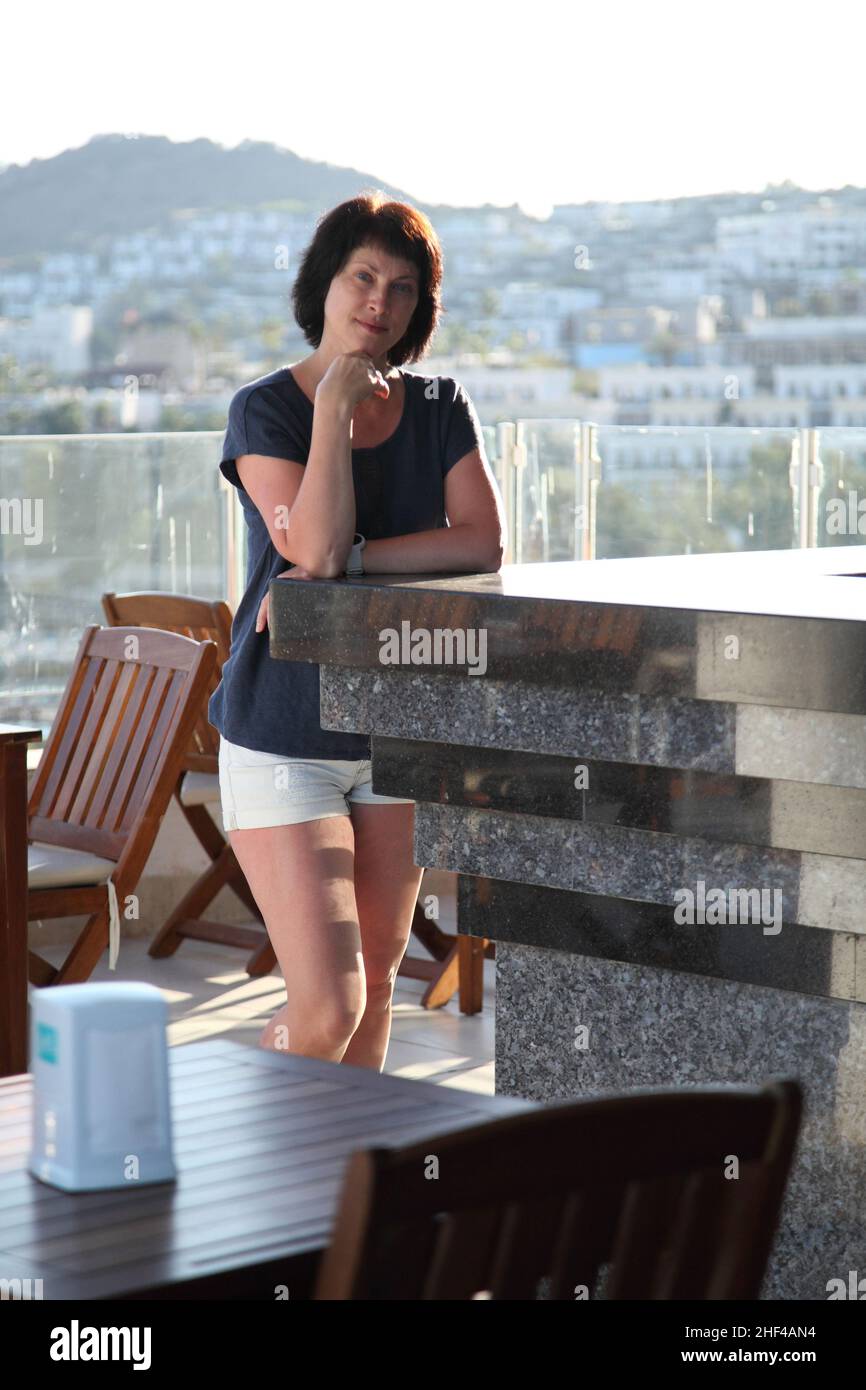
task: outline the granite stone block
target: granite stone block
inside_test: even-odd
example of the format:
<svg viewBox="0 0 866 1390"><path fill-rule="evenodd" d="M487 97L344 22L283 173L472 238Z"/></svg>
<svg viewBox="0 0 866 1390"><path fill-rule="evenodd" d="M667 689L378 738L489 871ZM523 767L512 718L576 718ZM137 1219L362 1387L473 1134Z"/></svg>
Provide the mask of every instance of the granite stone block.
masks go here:
<svg viewBox="0 0 866 1390"><path fill-rule="evenodd" d="M761 1297L777 1300L826 1300L829 1280L866 1268L866 1006L749 985L565 954L559 951L502 943L497 948L496 1031L496 1093L547 1102L625 1093L639 1087L696 1087L720 1084L761 1085L780 1076L797 1078L805 1091L805 1118ZM586 1050L575 1048L577 1024L589 1028Z"/></svg>

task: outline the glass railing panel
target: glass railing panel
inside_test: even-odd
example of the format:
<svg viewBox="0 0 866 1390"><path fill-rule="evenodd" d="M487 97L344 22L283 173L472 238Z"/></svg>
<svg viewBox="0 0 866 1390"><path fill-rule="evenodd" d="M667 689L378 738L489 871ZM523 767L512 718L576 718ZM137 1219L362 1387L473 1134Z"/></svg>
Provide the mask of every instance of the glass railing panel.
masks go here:
<svg viewBox="0 0 866 1390"><path fill-rule="evenodd" d="M498 432L496 426L489 425L481 427L484 443L485 453L498 486L501 492L504 486L503 460L500 453L498 443Z"/></svg>
<svg viewBox="0 0 866 1390"><path fill-rule="evenodd" d="M515 453L513 563L552 562L580 558L576 533L576 510L580 504L578 462L580 435L579 422L568 419L523 419L516 422L516 449Z"/></svg>
<svg viewBox="0 0 866 1390"><path fill-rule="evenodd" d="M819 464L815 503L816 512L814 536L816 546L866 545L866 429L851 427L815 429L816 460Z"/></svg>
<svg viewBox="0 0 866 1390"><path fill-rule="evenodd" d="M791 485L791 466L800 433L791 428L598 426L595 430L595 450L600 460L600 479L596 491L595 558L603 558L783 549L799 546L799 503L797 490Z"/></svg>
<svg viewBox="0 0 866 1390"><path fill-rule="evenodd" d="M158 590L216 598L224 597L227 507L217 465L222 434L214 432L73 436L5 436L0 439L0 721L36 723L48 731L85 625L104 622L100 601L103 591Z"/></svg>

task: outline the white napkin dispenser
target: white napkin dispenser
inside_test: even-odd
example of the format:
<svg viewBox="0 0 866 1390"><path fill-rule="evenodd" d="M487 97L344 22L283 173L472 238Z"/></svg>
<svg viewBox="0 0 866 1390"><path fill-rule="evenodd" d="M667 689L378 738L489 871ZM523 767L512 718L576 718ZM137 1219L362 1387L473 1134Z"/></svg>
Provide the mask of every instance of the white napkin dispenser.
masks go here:
<svg viewBox="0 0 866 1390"><path fill-rule="evenodd" d="M29 1171L43 1182L68 1191L128 1188L176 1179L172 1148L172 1131L166 1033L167 1011L161 991L143 982L81 983L35 989L31 992L31 1037L30 1068L35 1080Z"/></svg>

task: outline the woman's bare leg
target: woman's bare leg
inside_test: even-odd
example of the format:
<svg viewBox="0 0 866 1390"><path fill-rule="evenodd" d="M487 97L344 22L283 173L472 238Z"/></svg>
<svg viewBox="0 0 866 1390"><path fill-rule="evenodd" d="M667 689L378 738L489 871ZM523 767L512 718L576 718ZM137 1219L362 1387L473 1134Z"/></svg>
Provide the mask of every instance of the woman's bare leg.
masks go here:
<svg viewBox="0 0 866 1390"><path fill-rule="evenodd" d="M391 1029L391 1004L397 969L406 950L423 871L413 863L414 805L350 804L355 834L355 890L366 984L366 1009L341 1059L349 1064L383 1070Z"/></svg>
<svg viewBox="0 0 866 1390"><path fill-rule="evenodd" d="M229 832L230 842L264 919L286 985L287 1003L264 1029L259 1042L262 1047L339 1062L365 1012L367 1002L361 937L354 888L355 837L350 815L338 815L292 825Z"/></svg>

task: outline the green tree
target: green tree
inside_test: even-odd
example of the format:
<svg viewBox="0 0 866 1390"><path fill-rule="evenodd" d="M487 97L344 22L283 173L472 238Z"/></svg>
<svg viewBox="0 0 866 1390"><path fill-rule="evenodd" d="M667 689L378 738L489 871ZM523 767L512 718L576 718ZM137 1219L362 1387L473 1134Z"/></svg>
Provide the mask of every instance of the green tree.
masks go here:
<svg viewBox="0 0 866 1390"><path fill-rule="evenodd" d="M699 449L691 461L653 466L649 461L633 481L616 483L602 481L597 493L596 554L600 558L783 549L790 548L794 539L794 516L788 474L790 443L784 439L755 444L744 467L733 473L716 468L708 475Z"/></svg>
<svg viewBox="0 0 866 1390"><path fill-rule="evenodd" d="M66 400L57 404L40 408L36 413L34 419L34 433L43 434L81 434L86 432L86 425L82 403L77 400Z"/></svg>
<svg viewBox="0 0 866 1390"><path fill-rule="evenodd" d="M599 394L598 375L595 371L581 369L574 372L571 381L571 389L575 394L597 398Z"/></svg>
<svg viewBox="0 0 866 1390"><path fill-rule="evenodd" d="M101 400L96 402L92 412L91 427L94 432L109 432L115 429L115 411L109 401Z"/></svg>
<svg viewBox="0 0 866 1390"><path fill-rule="evenodd" d="M819 316L833 315L836 311L834 296L827 291L811 291L807 299L807 313Z"/></svg>
<svg viewBox="0 0 866 1390"><path fill-rule="evenodd" d="M259 337L265 352L268 356L273 357L280 355L285 341L286 325L282 319L266 319L260 327Z"/></svg>
<svg viewBox="0 0 866 1390"><path fill-rule="evenodd" d="M802 301L792 296L779 298L774 307L774 313L780 317L801 317L804 313L804 307Z"/></svg>
<svg viewBox="0 0 866 1390"><path fill-rule="evenodd" d="M0 359L0 396L16 392L19 388L18 381L20 373L16 359L11 355L3 355Z"/></svg>

